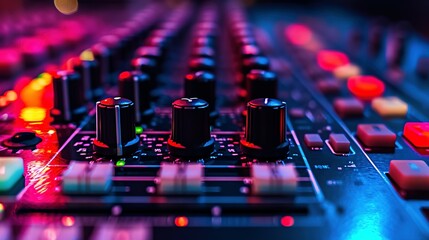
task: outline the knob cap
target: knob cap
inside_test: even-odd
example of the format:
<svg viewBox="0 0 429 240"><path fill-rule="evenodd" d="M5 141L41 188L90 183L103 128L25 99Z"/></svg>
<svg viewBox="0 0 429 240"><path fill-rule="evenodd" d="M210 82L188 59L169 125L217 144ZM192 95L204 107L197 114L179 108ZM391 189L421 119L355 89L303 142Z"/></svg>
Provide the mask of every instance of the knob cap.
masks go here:
<svg viewBox="0 0 429 240"><path fill-rule="evenodd" d="M380 51L382 47L383 41L383 35L384 27L382 21L376 21L370 26L368 36L368 52L370 56L375 57Z"/></svg>
<svg viewBox="0 0 429 240"><path fill-rule="evenodd" d="M146 74L149 75L150 79L151 82L154 83L157 75L159 71L159 68L155 59L144 57L140 57L132 59L131 64L133 69L136 70L141 71L141 72Z"/></svg>
<svg viewBox="0 0 429 240"><path fill-rule="evenodd" d="M205 46L206 47L199 47L193 48L191 53L191 57L197 58L201 57L206 58L214 58L215 56L215 52L213 48Z"/></svg>
<svg viewBox="0 0 429 240"><path fill-rule="evenodd" d="M407 31L405 25L399 25L390 33L387 39L386 48L386 59L388 66L393 68L398 67L400 67L404 60L404 58L406 54L406 49L408 37Z"/></svg>
<svg viewBox="0 0 429 240"><path fill-rule="evenodd" d="M247 85L246 83L247 89L247 101L250 101L254 99L261 98L277 98L277 89L278 81L277 76L274 72L261 70L252 70L246 77Z"/></svg>
<svg viewBox="0 0 429 240"><path fill-rule="evenodd" d="M213 59L205 57L201 57L203 58L194 58L190 60L189 65L190 70L195 72L198 71L208 71L213 72L215 69L215 62Z"/></svg>
<svg viewBox="0 0 429 240"><path fill-rule="evenodd" d="M90 48L95 60L99 63L100 67L100 72L101 82L105 83L109 82L108 74L112 71L109 68L109 59L110 53L107 47L106 47L102 44L96 44Z"/></svg>
<svg viewBox="0 0 429 240"><path fill-rule="evenodd" d="M215 37L207 36L201 36L194 39L194 41L193 46L196 47L206 47L206 46L210 47L214 47L216 43L216 39Z"/></svg>
<svg viewBox="0 0 429 240"><path fill-rule="evenodd" d="M185 97L190 98L194 97L202 99L206 101L209 105L210 113L213 113L215 109L215 85L216 83L214 74L208 72L202 71L197 72L188 74L185 77Z"/></svg>
<svg viewBox="0 0 429 240"><path fill-rule="evenodd" d="M269 70L270 66L269 60L267 57L263 56L257 56L253 57L250 57L243 60L242 67L242 71L243 81L242 79L241 84L244 88L246 84L245 77L250 71L254 69L263 70Z"/></svg>
<svg viewBox="0 0 429 240"><path fill-rule="evenodd" d="M117 71L121 64L120 41L117 37L117 36L112 35L108 35L103 37L100 39L101 44L107 48L109 54L108 57L108 62L109 66L108 68L110 73L113 73Z"/></svg>
<svg viewBox="0 0 429 240"><path fill-rule="evenodd" d="M75 122L81 120L83 116L87 114L87 108L85 104L84 89L80 86L82 86L82 80L80 75L73 71L58 71L53 77L54 103L54 108L50 111L51 115L54 119L54 122Z"/></svg>
<svg viewBox="0 0 429 240"><path fill-rule="evenodd" d="M107 98L96 103L96 138L94 141L94 151L98 154L106 156L120 156L129 155L133 153L137 150L139 142L139 138L136 134L135 129L135 107L133 102L127 99L119 97Z"/></svg>
<svg viewBox="0 0 429 240"><path fill-rule="evenodd" d="M213 150L214 144L214 140L210 135L210 129L209 104L204 100L196 98L182 98L172 103L172 128L171 135L168 141L168 148L173 155L188 157L200 157L209 155Z"/></svg>
<svg viewBox="0 0 429 240"><path fill-rule="evenodd" d="M73 58L72 61L73 70L78 73L82 77L83 85L85 93L85 96L88 101L94 100L98 100L103 94L103 90L102 85L103 87L102 77L99 64L93 60L83 60L79 58Z"/></svg>
<svg viewBox="0 0 429 240"><path fill-rule="evenodd" d="M152 46L142 46L136 50L136 56L139 57L143 57L153 59L158 63L161 63L163 59L163 56L160 47Z"/></svg>
<svg viewBox="0 0 429 240"><path fill-rule="evenodd" d="M148 75L143 73L139 71L134 71L130 72L126 71L119 74L119 95L124 98L133 100L136 109L135 114L135 121L138 123L147 122L153 116L154 112L153 108L151 108L150 99L151 82Z"/></svg>
<svg viewBox="0 0 429 240"><path fill-rule="evenodd" d="M242 151L247 155L260 158L280 158L286 156L289 148L289 144L286 137L286 103L276 99L268 98L259 98L248 102L247 107L245 138L240 141Z"/></svg>
<svg viewBox="0 0 429 240"><path fill-rule="evenodd" d="M255 57L257 56L261 56L262 54L262 52L258 46L254 45L245 45L241 47L241 56L243 60L247 58Z"/></svg>

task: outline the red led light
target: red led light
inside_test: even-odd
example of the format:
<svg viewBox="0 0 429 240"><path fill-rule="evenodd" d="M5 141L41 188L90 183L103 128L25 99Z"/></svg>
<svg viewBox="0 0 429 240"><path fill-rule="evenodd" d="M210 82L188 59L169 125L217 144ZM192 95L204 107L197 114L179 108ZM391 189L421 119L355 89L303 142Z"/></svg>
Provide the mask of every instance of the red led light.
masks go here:
<svg viewBox="0 0 429 240"><path fill-rule="evenodd" d="M7 104L7 98L4 96L0 96L0 107L5 107Z"/></svg>
<svg viewBox="0 0 429 240"><path fill-rule="evenodd" d="M350 92L357 97L364 100L369 100L373 98L381 96L384 92L385 90L385 86L383 82L377 78L373 76L353 76L348 79L347 85Z"/></svg>
<svg viewBox="0 0 429 240"><path fill-rule="evenodd" d="M131 73L129 71L125 71L121 73L120 72L119 79L119 80L123 80L127 79L131 77Z"/></svg>
<svg viewBox="0 0 429 240"><path fill-rule="evenodd" d="M291 216L285 216L281 218L281 225L285 227L290 227L294 225L294 218Z"/></svg>
<svg viewBox="0 0 429 240"><path fill-rule="evenodd" d="M72 57L68 59L67 59L63 67L64 69L69 70L73 70L74 67L77 66L81 65L81 61L79 57Z"/></svg>
<svg viewBox="0 0 429 240"><path fill-rule="evenodd" d="M16 92L12 90L7 91L4 95L6 97L7 101L11 102L17 100L18 96Z"/></svg>
<svg viewBox="0 0 429 240"><path fill-rule="evenodd" d="M320 67L324 70L328 71L332 71L339 67L344 66L350 63L349 58L344 53L336 51L328 50L322 50L318 52L317 57L317 61Z"/></svg>
<svg viewBox="0 0 429 240"><path fill-rule="evenodd" d="M306 26L302 24L291 24L285 28L285 35L288 40L293 44L296 45L300 45L300 46L308 44L313 38L313 34L310 29Z"/></svg>
<svg viewBox="0 0 429 240"><path fill-rule="evenodd" d="M174 221L174 222L177 227L184 227L188 226L189 221L187 217L183 216L178 216L180 217L176 217Z"/></svg>
<svg viewBox="0 0 429 240"><path fill-rule="evenodd" d="M70 216L66 216L62 217L61 221L64 226L69 227L73 226L75 224L75 220L74 217Z"/></svg>
<svg viewBox="0 0 429 240"><path fill-rule="evenodd" d="M405 124L403 133L404 137L408 139L415 147L429 148L429 122L410 122Z"/></svg>

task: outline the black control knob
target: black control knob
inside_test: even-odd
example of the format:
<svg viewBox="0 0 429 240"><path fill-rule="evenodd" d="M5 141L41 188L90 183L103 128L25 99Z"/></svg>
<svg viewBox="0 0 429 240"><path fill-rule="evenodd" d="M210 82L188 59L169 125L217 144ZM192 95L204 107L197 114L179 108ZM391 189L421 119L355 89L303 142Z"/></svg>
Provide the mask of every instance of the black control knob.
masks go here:
<svg viewBox="0 0 429 240"><path fill-rule="evenodd" d="M73 70L78 73L81 77L83 82L83 86L85 90L85 96L88 101L94 100L98 100L103 94L103 86L102 77L100 69L99 63L92 58L92 60L83 60L80 58L75 58L72 60Z"/></svg>
<svg viewBox="0 0 429 240"><path fill-rule="evenodd" d="M154 115L154 111L150 103L150 96L151 84L148 75L143 73L139 71L134 71L130 72L126 71L119 74L119 95L124 98L133 100L136 109L135 114L135 121L138 123L147 122Z"/></svg>
<svg viewBox="0 0 429 240"><path fill-rule="evenodd" d="M207 72L201 71L196 72L185 75L185 97L190 98L194 97L202 99L206 101L209 105L210 115L214 114L215 110L215 100L216 96L215 91L215 87L216 83L214 74Z"/></svg>
<svg viewBox="0 0 429 240"><path fill-rule="evenodd" d="M289 148L289 144L286 135L286 103L276 99L270 98L259 98L248 102L247 107L245 138L240 141L242 151L248 156L260 158L281 158L286 156Z"/></svg>
<svg viewBox="0 0 429 240"><path fill-rule="evenodd" d="M183 98L173 102L172 107L172 126L171 135L168 141L168 147L171 153L174 155L186 157L200 157L209 155L213 150L214 144L214 140L210 135L210 129L209 104L204 100L196 98Z"/></svg>
<svg viewBox="0 0 429 240"><path fill-rule="evenodd" d="M277 98L277 89L278 81L277 76L274 72L262 70L252 70L246 77L247 97L247 101L251 101L251 100L259 98Z"/></svg>
<svg viewBox="0 0 429 240"><path fill-rule="evenodd" d="M422 78L425 79L429 78L429 57L425 56L421 56L418 61L417 63L416 70L417 75Z"/></svg>
<svg viewBox="0 0 429 240"><path fill-rule="evenodd" d="M209 47L197 47L192 49L191 56L195 58L203 57L204 58L214 58L215 56L215 52L213 48Z"/></svg>
<svg viewBox="0 0 429 240"><path fill-rule="evenodd" d="M159 48L161 52L161 55L165 56L166 51L168 43L168 39L167 37L151 35L146 41L145 45Z"/></svg>
<svg viewBox="0 0 429 240"><path fill-rule="evenodd" d="M370 26L368 36L368 51L369 55L374 57L375 56L379 53L382 47L383 41L382 42L383 37L384 25L384 20L379 19Z"/></svg>
<svg viewBox="0 0 429 240"><path fill-rule="evenodd" d="M149 58L145 57L141 57L137 58L133 58L131 62L132 68L148 75L149 75L151 83L154 85L156 81L156 77L159 71L158 72L159 69L156 60L154 59Z"/></svg>
<svg viewBox="0 0 429 240"><path fill-rule="evenodd" d="M96 103L96 138L94 141L94 150L97 154L107 156L121 156L133 154L137 149L139 144L139 138L136 134L135 129L135 107L133 102L127 99L119 97L107 98Z"/></svg>
<svg viewBox="0 0 429 240"><path fill-rule="evenodd" d="M112 35L108 35L103 37L100 40L101 44L107 48L109 53L109 61L108 59L109 66L109 70L111 73L117 71L121 64L120 42L120 41L116 36Z"/></svg>
<svg viewBox="0 0 429 240"><path fill-rule="evenodd" d="M387 39L386 48L386 59L388 66L393 68L400 67L403 61L406 54L406 49L408 37L407 31L407 27L405 24L401 24L397 26L393 30L389 35Z"/></svg>
<svg viewBox="0 0 429 240"><path fill-rule="evenodd" d="M34 132L17 132L19 133L15 133L12 137L7 139L2 142L2 145L8 148L13 150L26 149L32 149L36 148L36 145L40 143L42 140L41 138L37 136Z"/></svg>
<svg viewBox="0 0 429 240"><path fill-rule="evenodd" d="M240 53L243 60L247 58L254 57L262 55L262 52L258 46L254 45L245 45L241 47L241 53Z"/></svg>
<svg viewBox="0 0 429 240"><path fill-rule="evenodd" d="M54 122L76 122L82 119L83 116L87 114L87 109L85 101L84 90L82 87L82 80L80 75L73 71L58 71L53 77L54 106L54 108L50 110L51 115L54 119Z"/></svg>
<svg viewBox="0 0 429 240"><path fill-rule="evenodd" d="M208 71L213 72L215 69L215 61L211 58L203 57L201 58L194 58L190 60L189 64L189 68L190 70L195 72L198 71Z"/></svg>
<svg viewBox="0 0 429 240"><path fill-rule="evenodd" d="M95 45L91 47L91 51L93 54L95 60L99 63L100 67L100 72L101 80L104 84L105 83L109 82L108 74L112 71L109 68L109 61L110 53L107 47L106 47L102 44L95 44Z"/></svg>
<svg viewBox="0 0 429 240"><path fill-rule="evenodd" d="M255 39L252 37L243 37L245 38L241 38L237 40L237 45L241 47L248 45L253 45L255 46L257 44Z"/></svg>
<svg viewBox="0 0 429 240"><path fill-rule="evenodd" d="M252 70L254 69L263 70L269 70L270 68L270 63L268 58L264 56L253 56L255 57L250 57L243 60L242 65L242 75L243 77L241 82L241 86L245 88L247 82L245 80L246 75Z"/></svg>
<svg viewBox="0 0 429 240"><path fill-rule="evenodd" d="M214 47L216 39L213 37L205 36L201 36L194 39L193 47Z"/></svg>
<svg viewBox="0 0 429 240"><path fill-rule="evenodd" d="M138 57L142 57L154 59L157 63L161 63L163 59L163 56L160 47L152 46L142 46L136 50L136 56Z"/></svg>

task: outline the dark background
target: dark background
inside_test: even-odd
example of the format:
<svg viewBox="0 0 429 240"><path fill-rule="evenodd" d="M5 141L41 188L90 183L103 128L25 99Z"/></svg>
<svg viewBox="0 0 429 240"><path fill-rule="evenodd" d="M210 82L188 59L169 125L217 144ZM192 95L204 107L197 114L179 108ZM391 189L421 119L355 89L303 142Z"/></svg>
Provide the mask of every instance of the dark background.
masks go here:
<svg viewBox="0 0 429 240"><path fill-rule="evenodd" d="M429 37L429 0L243 0L243 2L254 4L266 4L287 5L291 4L312 7L319 7L317 6L342 8L356 12L361 15L373 17L374 16L383 16L392 21L400 21L402 20L410 22L412 28ZM53 0L0 0L0 13L6 13L23 8L30 8L35 5L46 4L53 6ZM120 5L125 5L131 2L146 2L149 0L79 0L79 5L87 9L94 5L94 11L97 11L97 8L113 4ZM187 1L185 0L153 0L156 1L166 1L170 3L174 2ZM193 1L201 2L205 0L194 0ZM227 0L216 0L219 1L229 1Z"/></svg>

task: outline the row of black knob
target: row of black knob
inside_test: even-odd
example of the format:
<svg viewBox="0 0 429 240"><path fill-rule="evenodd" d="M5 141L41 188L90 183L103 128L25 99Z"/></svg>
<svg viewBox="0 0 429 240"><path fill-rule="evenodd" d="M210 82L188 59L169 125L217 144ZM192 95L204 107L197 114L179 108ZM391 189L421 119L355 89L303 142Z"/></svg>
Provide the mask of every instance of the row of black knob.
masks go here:
<svg viewBox="0 0 429 240"><path fill-rule="evenodd" d="M228 19L228 24L233 46L237 51L235 54L241 75L241 79L239 79L240 87L244 89L244 98L248 101L258 98L277 98L277 90L278 80L276 74L270 70L270 61L264 54L256 39L254 30L247 20L246 15L242 8L234 4L231 4Z"/></svg>
<svg viewBox="0 0 429 240"><path fill-rule="evenodd" d="M247 112L245 138L241 140L241 147L244 154L259 158L281 158L286 156L289 145L286 136L286 103L276 99L266 98L251 100L247 105ZM210 134L210 113L209 104L204 100L196 98L181 98L172 103L172 123L171 134L168 140L168 147L171 154L177 156L195 158L207 156L214 151L214 140ZM119 97L103 99L96 104L96 138L94 142L94 149L97 154L105 156L125 156L134 153L139 145L139 139L135 131L135 105L132 101Z"/></svg>
<svg viewBox="0 0 429 240"><path fill-rule="evenodd" d="M126 53L132 53L137 46L142 37L144 32L156 17L152 17L150 21L144 21L146 15L156 14L159 9L153 7L137 15L130 26L117 29L114 34L104 36L99 42L85 52L79 57L70 59L67 63L67 69L53 74L54 98L54 107L51 112L54 122L79 122L87 112L87 103L101 99L104 93L103 87L114 78L109 77L117 71L123 61L129 57ZM188 7L184 6L175 10L156 30L152 31L142 47L135 51L136 58L131 61L131 67L136 71L130 72L125 72L119 75L119 84L120 95L133 100L137 107L136 121L145 123L153 114L149 101L150 92L156 83L155 79L160 70L165 53L165 49L179 30L186 22Z"/></svg>

